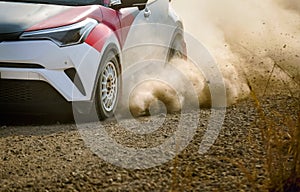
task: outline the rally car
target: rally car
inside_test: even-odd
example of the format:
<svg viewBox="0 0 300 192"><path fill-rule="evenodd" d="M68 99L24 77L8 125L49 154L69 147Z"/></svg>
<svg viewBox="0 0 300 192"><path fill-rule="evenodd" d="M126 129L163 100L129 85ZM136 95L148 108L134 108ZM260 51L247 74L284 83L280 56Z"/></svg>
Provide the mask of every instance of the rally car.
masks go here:
<svg viewBox="0 0 300 192"><path fill-rule="evenodd" d="M183 24L169 4L169 0L79 0L72 1L66 0L20 0L16 1L0 1L0 113L25 113L29 111L47 111L53 109L59 111L70 106L71 103L89 103L89 105L79 105L76 110L80 113L87 113L91 109L85 106L94 106L100 119L104 119L113 116L120 94L122 86L122 73L125 67L126 59L123 55L125 49L129 49L137 44L151 45L159 45L167 48L163 59L168 60L175 56L183 56L185 51L183 32ZM148 49L139 49L141 55L152 54Z"/></svg>

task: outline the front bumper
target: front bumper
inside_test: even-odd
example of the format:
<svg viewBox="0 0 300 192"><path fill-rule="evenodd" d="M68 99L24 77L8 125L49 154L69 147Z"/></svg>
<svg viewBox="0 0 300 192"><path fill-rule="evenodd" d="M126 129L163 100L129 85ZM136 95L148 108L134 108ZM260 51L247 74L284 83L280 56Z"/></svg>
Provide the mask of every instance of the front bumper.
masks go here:
<svg viewBox="0 0 300 192"><path fill-rule="evenodd" d="M0 80L2 81L0 85L0 91L8 81L5 80L19 80L31 82L38 81L46 83L51 87L68 102L79 101L87 101L91 100L93 90L98 68L100 62L101 54L86 43L67 47L59 47L52 42L47 40L35 40L31 41L23 41L1 42L0 45ZM65 71L69 69L73 69L77 78L80 80L81 88ZM4 101L1 94L0 102ZM43 89L42 87L37 89Z"/></svg>

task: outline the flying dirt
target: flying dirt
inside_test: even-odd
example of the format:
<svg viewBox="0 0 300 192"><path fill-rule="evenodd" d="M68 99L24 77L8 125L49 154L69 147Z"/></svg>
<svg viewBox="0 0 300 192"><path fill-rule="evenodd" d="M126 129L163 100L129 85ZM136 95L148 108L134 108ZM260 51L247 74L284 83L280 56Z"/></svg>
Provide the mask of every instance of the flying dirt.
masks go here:
<svg viewBox="0 0 300 192"><path fill-rule="evenodd" d="M204 45L215 60L223 76L224 83L226 88L227 105L230 105L249 96L250 90L254 91L257 95L274 94L281 94L283 89L294 97L299 97L300 83L300 2L296 0L248 0L244 1L232 0L225 1L211 0L191 0L187 2L173 0L172 5L183 21L186 33L196 38L200 43ZM175 111L180 110L180 101L190 99L188 98L180 98L181 88L179 91L158 83L148 82L138 87L131 94L130 107L132 112L135 116L144 115L154 103L161 101L165 104L167 109ZM192 83L199 100L199 105L209 106L210 102L210 95L206 80L199 70L195 70L191 61L177 60L171 62L171 64L176 66ZM168 72L160 72L163 74Z"/></svg>
<svg viewBox="0 0 300 192"><path fill-rule="evenodd" d="M299 26L300 22L300 2L295 0L284 1L280 0L266 0L262 1L256 0L239 1L235 0L231 0L224 2L214 0L210 1L200 0L193 0L186 4L180 1L174 1L173 5L185 23L186 31L194 36L202 43L203 43L214 57L224 75L224 79L230 81L230 83L236 91L231 91L234 93L229 100L234 98L239 99L244 95L247 96L247 83L247 79L254 87L254 91L260 92L266 88L269 77L272 76L272 81L277 81L280 85L283 80L286 84L290 84L291 88L299 84L300 78L300 30ZM185 11L190 8L192 11Z"/></svg>

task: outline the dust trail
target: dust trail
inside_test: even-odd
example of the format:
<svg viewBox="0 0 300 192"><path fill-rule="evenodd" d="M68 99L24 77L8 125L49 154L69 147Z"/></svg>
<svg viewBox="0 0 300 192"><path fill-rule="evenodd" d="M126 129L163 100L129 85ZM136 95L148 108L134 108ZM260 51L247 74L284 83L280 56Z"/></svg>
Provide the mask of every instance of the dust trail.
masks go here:
<svg viewBox="0 0 300 192"><path fill-rule="evenodd" d="M300 2L296 0L247 0L243 1L233 0L220 1L216 0L191 0L187 3L180 1L173 1L173 5L178 13L183 19L187 31L193 35L201 42L205 45L215 58L223 73L225 79L230 82L232 93L231 97L228 98L231 103L248 95L247 90L246 78L250 80L257 92L264 94L267 83L271 81L271 85L268 89L275 88L281 89L283 82L295 91L299 90L300 74ZM231 74L236 74L233 78ZM272 78L268 82L270 75Z"/></svg>
<svg viewBox="0 0 300 192"><path fill-rule="evenodd" d="M216 0L191 0L187 1L173 0L172 5L178 14L182 17L186 31L198 39L209 51L215 59L223 75L226 88L228 105L249 96L249 82L258 95L269 94L276 94L286 92L294 96L300 93L300 2L296 0L228 0L224 1ZM130 106L134 115L142 115L151 108L152 103L156 103L161 100L174 111L180 110L178 102L180 100L172 88L155 83L148 82L136 88L131 95ZM181 60L174 60L172 65L177 67L184 74L190 79L198 96L200 105L209 105L210 101L210 95L206 82L201 73L193 69L191 63Z"/></svg>

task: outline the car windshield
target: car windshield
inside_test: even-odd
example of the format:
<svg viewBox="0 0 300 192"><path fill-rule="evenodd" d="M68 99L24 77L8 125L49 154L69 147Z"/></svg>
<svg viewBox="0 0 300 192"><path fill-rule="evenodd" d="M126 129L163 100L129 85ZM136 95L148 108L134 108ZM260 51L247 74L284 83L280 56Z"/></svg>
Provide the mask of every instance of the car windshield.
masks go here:
<svg viewBox="0 0 300 192"><path fill-rule="evenodd" d="M77 6L90 5L94 4L98 4L103 5L105 0L77 0L73 1L69 0L14 0L9 2L25 2L32 3L49 4L64 5ZM4 1L8 1L10 0L6 0Z"/></svg>

